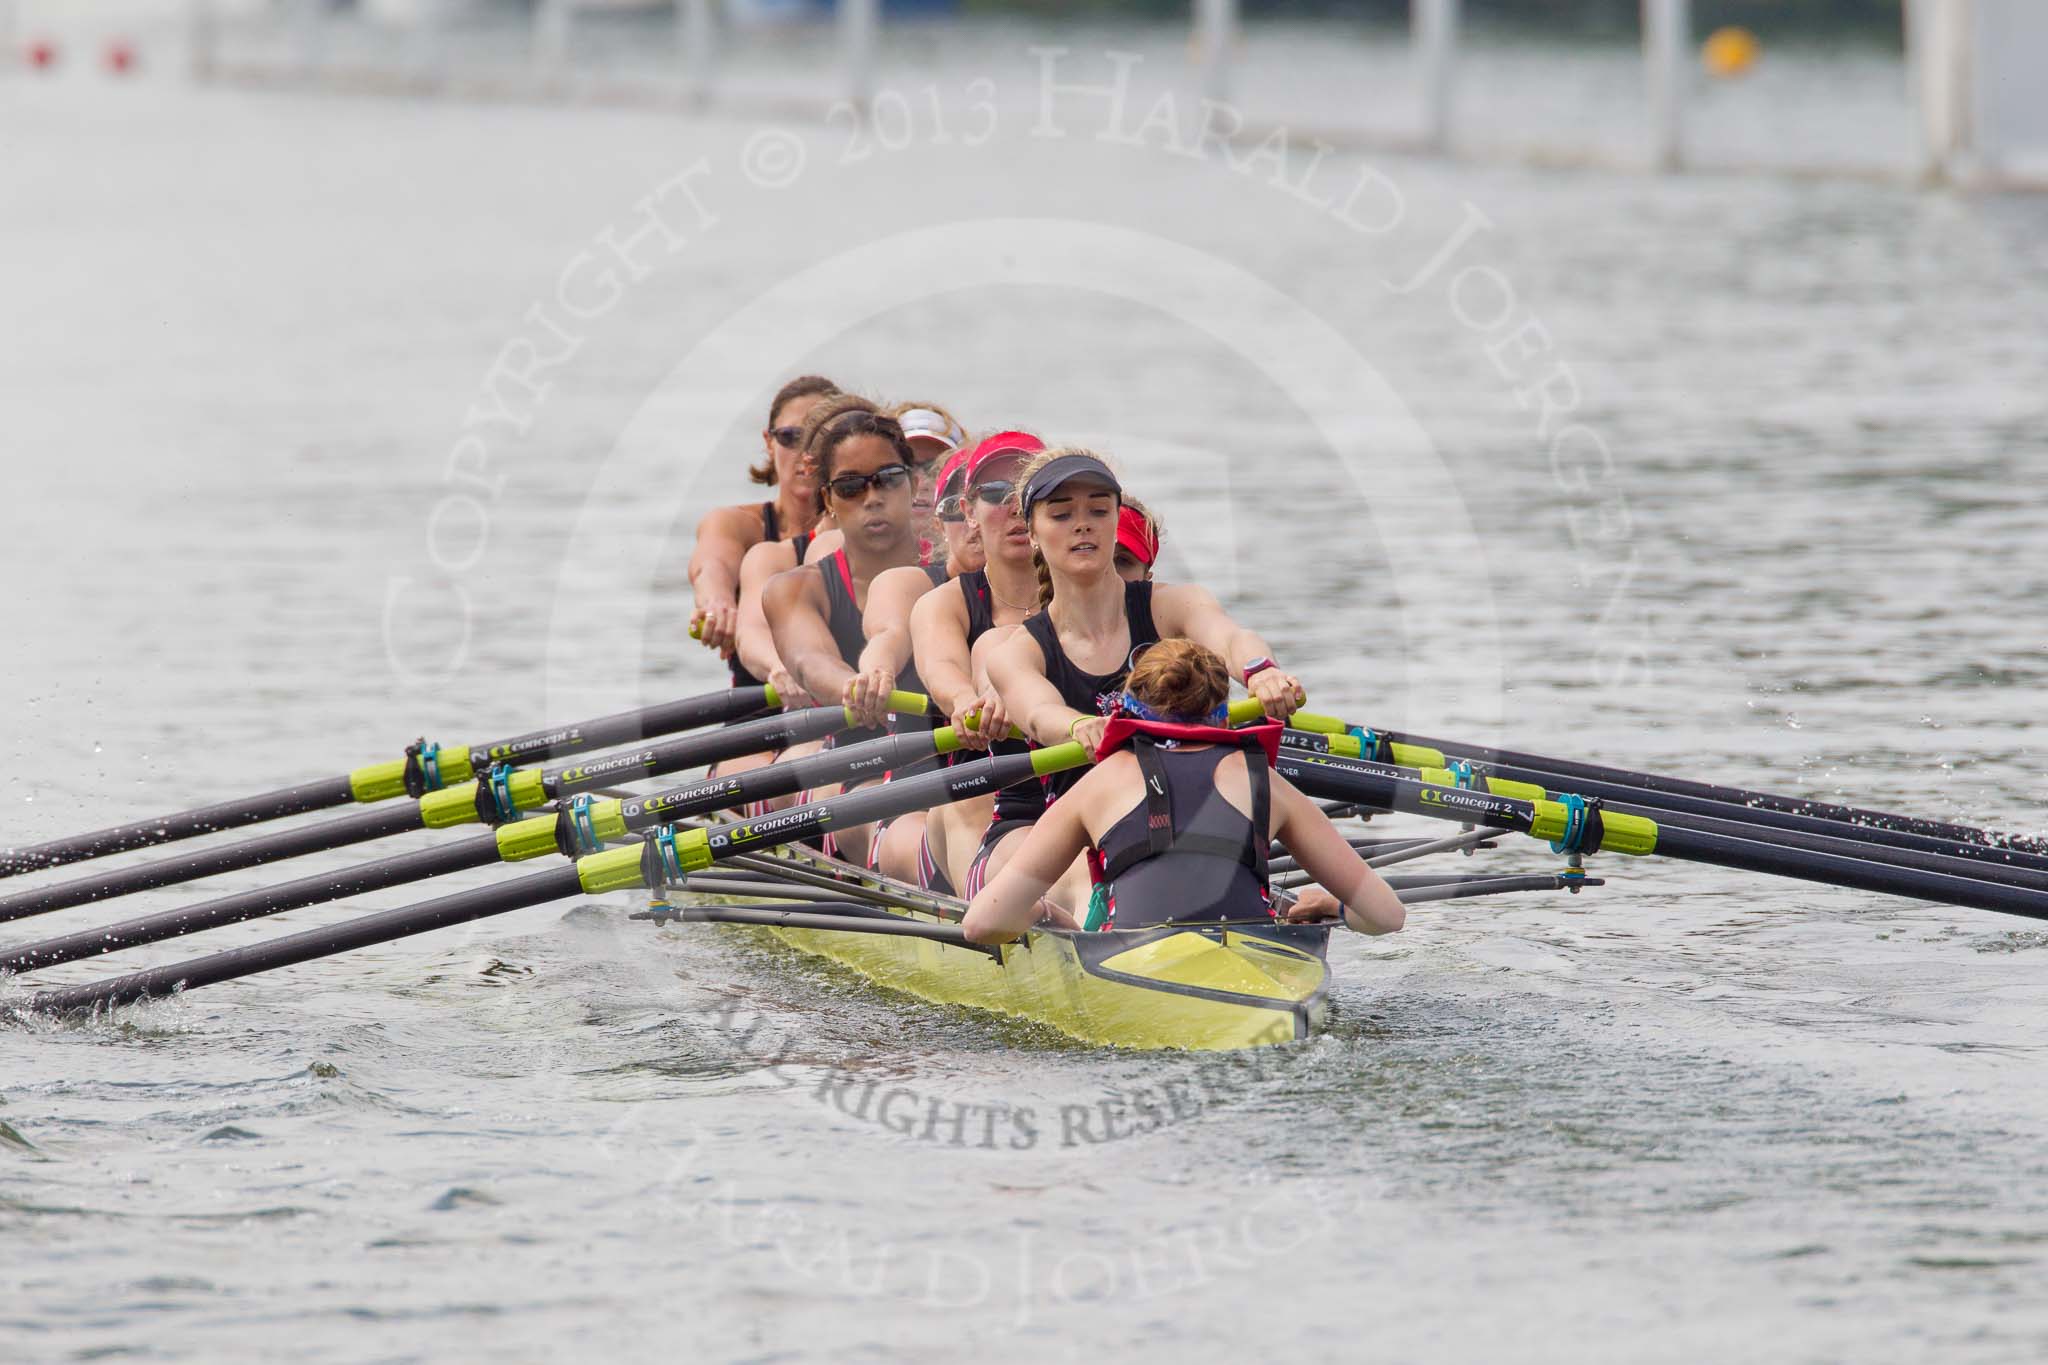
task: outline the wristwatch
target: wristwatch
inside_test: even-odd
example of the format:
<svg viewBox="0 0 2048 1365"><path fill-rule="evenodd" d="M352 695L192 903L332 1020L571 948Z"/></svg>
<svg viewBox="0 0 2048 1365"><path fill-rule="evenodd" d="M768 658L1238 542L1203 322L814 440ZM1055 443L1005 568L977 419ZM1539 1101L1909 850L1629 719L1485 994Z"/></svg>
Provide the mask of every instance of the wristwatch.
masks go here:
<svg viewBox="0 0 2048 1365"><path fill-rule="evenodd" d="M1272 659L1265 657L1255 657L1246 664L1241 675L1244 682L1248 685L1253 676L1260 672L1277 666Z"/></svg>

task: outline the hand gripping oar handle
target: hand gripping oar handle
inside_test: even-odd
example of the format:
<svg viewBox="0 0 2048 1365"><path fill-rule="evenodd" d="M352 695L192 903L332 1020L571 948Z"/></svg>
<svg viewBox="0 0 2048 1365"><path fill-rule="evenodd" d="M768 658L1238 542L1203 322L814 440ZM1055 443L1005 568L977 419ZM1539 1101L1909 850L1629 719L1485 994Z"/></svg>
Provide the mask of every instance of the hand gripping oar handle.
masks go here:
<svg viewBox="0 0 2048 1365"><path fill-rule="evenodd" d="M419 770L417 752L408 757L365 766L343 776L318 780L263 794L0 852L0 877L7 877L347 804L376 802L407 794L407 769ZM483 772L496 762L520 762L601 748L742 717L780 704L771 687L726 690L472 746L435 746L434 763L441 783L462 782Z"/></svg>
<svg viewBox="0 0 2048 1365"><path fill-rule="evenodd" d="M28 1005L38 1012L63 1012L118 1005L232 979L577 895L674 884L687 874L721 860L798 839L813 831L867 823L951 800L992 792L1023 779L1085 764L1089 758L1080 745L1069 743L1018 755L1000 755L888 783L755 821L734 821L707 829L677 831L671 826L658 826L642 846L610 849L581 858L573 865L520 879L204 957L34 996Z"/></svg>

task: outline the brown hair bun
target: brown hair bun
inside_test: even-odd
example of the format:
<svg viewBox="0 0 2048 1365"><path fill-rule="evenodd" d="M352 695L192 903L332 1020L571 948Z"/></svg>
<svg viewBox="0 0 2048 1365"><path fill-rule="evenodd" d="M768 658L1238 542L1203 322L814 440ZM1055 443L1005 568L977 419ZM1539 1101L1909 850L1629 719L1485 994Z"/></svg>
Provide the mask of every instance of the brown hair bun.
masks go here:
<svg viewBox="0 0 2048 1365"><path fill-rule="evenodd" d="M1201 723L1228 698L1231 677L1223 660L1211 650L1186 638L1167 638L1152 645L1141 654L1128 675L1125 690L1158 713L1189 723Z"/></svg>

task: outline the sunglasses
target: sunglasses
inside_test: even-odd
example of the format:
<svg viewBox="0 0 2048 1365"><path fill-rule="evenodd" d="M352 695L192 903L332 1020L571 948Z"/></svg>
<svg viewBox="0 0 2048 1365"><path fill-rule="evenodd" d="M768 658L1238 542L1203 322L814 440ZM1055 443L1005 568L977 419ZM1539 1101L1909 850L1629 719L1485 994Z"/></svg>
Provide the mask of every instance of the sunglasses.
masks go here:
<svg viewBox="0 0 2048 1365"><path fill-rule="evenodd" d="M1008 480L992 479L975 486L972 491L974 496L980 501L993 505L1001 504L1010 498L1015 488L1015 484Z"/></svg>
<svg viewBox="0 0 2048 1365"><path fill-rule="evenodd" d="M803 429L799 426L789 425L774 428L770 434L776 443L787 449L795 450L799 445Z"/></svg>
<svg viewBox="0 0 2048 1365"><path fill-rule="evenodd" d="M936 512L939 520L943 522L956 523L965 521L964 499L958 494L953 494L939 500L936 506Z"/></svg>
<svg viewBox="0 0 2048 1365"><path fill-rule="evenodd" d="M911 469L900 463L890 463L868 474L848 474L835 476L826 483L834 496L849 500L862 497L871 485L881 491L889 491L903 486L911 477Z"/></svg>

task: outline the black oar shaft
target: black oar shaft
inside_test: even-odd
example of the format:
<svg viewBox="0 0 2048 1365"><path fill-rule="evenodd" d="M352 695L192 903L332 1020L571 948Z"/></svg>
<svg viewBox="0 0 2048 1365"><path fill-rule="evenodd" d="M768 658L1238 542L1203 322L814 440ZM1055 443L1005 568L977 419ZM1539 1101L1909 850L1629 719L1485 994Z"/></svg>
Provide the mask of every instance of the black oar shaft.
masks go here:
<svg viewBox="0 0 2048 1365"><path fill-rule="evenodd" d="M345 776L315 781L243 799L126 824L0 854L0 877L7 877L267 821L339 807L353 800L350 780Z"/></svg>
<svg viewBox="0 0 2048 1365"><path fill-rule="evenodd" d="M354 774L310 782L268 793L0 852L0 878L45 869L290 816L335 808L357 800ZM749 687L715 692L563 726L556 726L461 749L471 774L482 774L495 762L522 764L547 757L586 752L755 714L769 705L767 688Z"/></svg>
<svg viewBox="0 0 2048 1365"><path fill-rule="evenodd" d="M1800 879L2048 920L2048 894L1990 882L1976 877L1926 871L1880 863L1864 857L1813 851L1657 823L1654 849L1657 854ZM1322 799L1344 799L1437 818L1532 833L1537 809L1529 802L1472 791L1449 789L1398 776L1376 766L1282 750L1277 769L1307 795Z"/></svg>
<svg viewBox="0 0 2048 1365"><path fill-rule="evenodd" d="M2048 919L2048 894L1987 882L1977 878L1901 868L1858 857L1796 849L1709 832L1660 824L1656 853L1686 860L1946 904L1996 911L2036 919Z"/></svg>
<svg viewBox="0 0 2048 1365"><path fill-rule="evenodd" d="M2048 840L1901 814L1638 772L1607 766L1408 734L1388 734L1389 741L1437 749L1442 753L1478 762L1536 769L1574 779L1619 783L1634 788L1749 808L1778 812L1958 842L1983 844L2048 856Z"/></svg>
<svg viewBox="0 0 2048 1365"><path fill-rule="evenodd" d="M498 837L481 837L385 859L38 942L0 951L0 972L25 972L451 873L489 865L509 856ZM930 755L935 747L931 732L893 736L759 768L733 777L712 779L643 798L628 798L621 811L628 830L636 832L688 815L817 786L866 771L883 771ZM809 737L819 721L844 715L835 708L827 714L804 712L741 726L695 741L674 741L667 747L669 759L692 746L752 752L765 726L776 732ZM645 755L627 756L638 765Z"/></svg>
<svg viewBox="0 0 2048 1365"><path fill-rule="evenodd" d="M341 925L311 930L95 983L40 993L30 1000L31 1009L52 1013L121 1005L255 974L573 896L581 889L576 868L565 865L507 883L455 894L413 906L376 913Z"/></svg>
<svg viewBox="0 0 2048 1365"><path fill-rule="evenodd" d="M423 827L420 803L405 799L298 829L285 831L0 898L0 923L144 890L156 889L319 851L366 842ZM845 725L842 708L819 708L789 716L774 716L701 735L666 741L588 764L550 771L542 780L557 795L604 783L624 773L627 778L653 776L758 751L764 743L796 735L813 738Z"/></svg>
<svg viewBox="0 0 2048 1365"><path fill-rule="evenodd" d="M1630 803L1642 813L1662 819L1666 812L1736 823L1757 833L1739 837L1775 838L1779 832L1811 835L1852 842L1859 847L1936 855L1949 860L1965 860L1991 868L2024 869L2048 879L2048 857L1979 841L1932 836L1876 824L1851 822L1759 806L1742 806L1666 791L1640 784L1631 785L1559 771L1489 763L1483 771L1499 776L1618 803ZM1958 869L1960 875L1978 875Z"/></svg>
<svg viewBox="0 0 2048 1365"><path fill-rule="evenodd" d="M749 686L683 698L564 727L549 728L471 748L473 770L481 774L491 761L523 764L538 759L592 751L750 716L768 706L766 689Z"/></svg>
<svg viewBox="0 0 2048 1365"><path fill-rule="evenodd" d="M288 858L385 837L422 828L418 804L403 801L397 805L375 808L308 826L0 898L0 923L135 892L155 889Z"/></svg>
<svg viewBox="0 0 2048 1365"><path fill-rule="evenodd" d="M187 907L139 917L104 927L60 936L0 952L0 972L23 973L180 936L495 863L499 857L497 841L486 835Z"/></svg>
<svg viewBox="0 0 2048 1365"><path fill-rule="evenodd" d="M517 881L366 916L342 925L313 930L88 985L40 993L29 1002L36 1011L57 1012L116 1005L247 976L582 893L594 894L645 884L655 849L614 849ZM714 862L794 840L816 830L851 827L967 796L991 793L1022 778L1087 761L1078 745L1069 744L1025 754L994 757L870 788L753 821L739 821L688 833Z"/></svg>
<svg viewBox="0 0 2048 1365"><path fill-rule="evenodd" d="M2048 893L2048 872L2036 870L2031 864L2016 865L1869 842L1856 836L1870 831L1836 822L1806 821L1787 827L1751 824L1748 819L1725 818L1615 800L1606 808L1655 819L1661 829L1686 828L1755 842L1833 854L1896 867L1914 869ZM1983 845L1950 845L1997 857L1998 852ZM1600 793L1573 788L1578 794L1592 796ZM1782 814L1779 819L1800 820ZM1815 830L1842 831L1824 834Z"/></svg>
<svg viewBox="0 0 2048 1365"><path fill-rule="evenodd" d="M687 922L722 923L794 929L813 929L837 933L848 932L919 938L987 953L989 948L969 942L958 925L930 923L884 912L872 915L835 910L821 913L800 908L761 908L731 905L677 907L676 917Z"/></svg>

